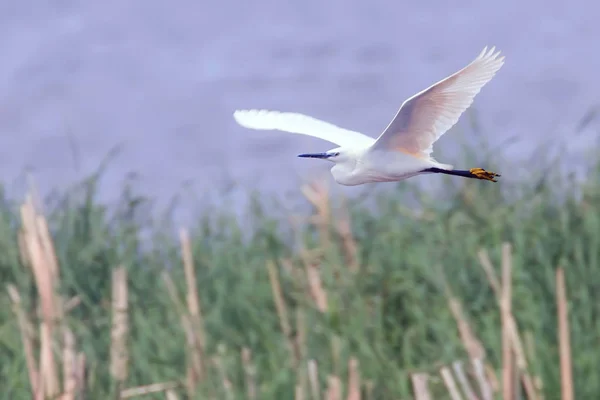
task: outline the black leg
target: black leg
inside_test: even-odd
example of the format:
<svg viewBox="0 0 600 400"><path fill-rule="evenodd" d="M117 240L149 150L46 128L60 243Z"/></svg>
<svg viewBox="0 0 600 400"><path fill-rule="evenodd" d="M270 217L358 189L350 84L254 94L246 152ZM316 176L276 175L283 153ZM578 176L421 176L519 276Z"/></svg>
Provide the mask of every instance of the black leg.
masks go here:
<svg viewBox="0 0 600 400"><path fill-rule="evenodd" d="M494 178L501 176L496 173L487 171L483 169L479 168L475 168L468 170L446 170L438 168L433 167L424 170L424 172L440 173L445 174L470 178L483 180L487 180L495 182L498 181Z"/></svg>

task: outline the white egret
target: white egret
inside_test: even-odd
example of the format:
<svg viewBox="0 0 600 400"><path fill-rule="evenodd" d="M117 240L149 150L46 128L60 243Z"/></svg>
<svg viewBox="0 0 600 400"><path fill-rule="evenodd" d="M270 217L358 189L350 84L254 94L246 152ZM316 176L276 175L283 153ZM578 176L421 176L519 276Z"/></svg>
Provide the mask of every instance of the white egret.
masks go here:
<svg viewBox="0 0 600 400"><path fill-rule="evenodd" d="M303 114L264 110L236 110L233 115L235 120L243 127L261 130L277 130L317 137L340 146L325 152L297 155L301 157L324 159L334 163L331 172L334 178L339 184L351 186L374 182L400 181L421 174L440 173L495 182L499 174L479 168L464 170L454 169L452 165L438 163L431 155L433 144L448 130L455 125L461 115L472 103L474 98L484 85L491 80L504 63L504 57L500 57L494 46L490 50L486 47L469 65L404 101L393 119L377 139L370 137L358 132L344 129L329 123Z"/></svg>

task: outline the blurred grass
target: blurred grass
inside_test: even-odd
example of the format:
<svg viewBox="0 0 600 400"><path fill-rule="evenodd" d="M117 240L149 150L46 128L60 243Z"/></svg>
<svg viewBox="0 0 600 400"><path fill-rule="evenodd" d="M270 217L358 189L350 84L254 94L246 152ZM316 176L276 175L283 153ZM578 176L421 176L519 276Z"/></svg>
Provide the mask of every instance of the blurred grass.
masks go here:
<svg viewBox="0 0 600 400"><path fill-rule="evenodd" d="M358 360L361 382L372 388L372 399L412 398L411 372L434 372L442 366L469 359L448 302L449 290L458 298L471 329L484 346L487 360L501 382L502 346L501 318L496 300L477 257L482 248L489 252L499 278L502 242L512 245L512 309L525 344L530 374L541 379L545 399L559 398L561 379L558 346L555 268L564 267L568 300L574 390L579 398L596 398L600 393L600 381L593 378L600 368L600 303L597 298L600 286L600 171L594 164L582 183L557 175L527 175L519 182L497 184L436 176L442 186L437 195L417 190L411 182L402 182L393 190L372 195L368 206L361 200L330 198L317 186L305 190L316 210L316 217L297 226L274 218L271 210L253 203L243 224L225 210L212 210L189 224L193 263L205 344L202 360L207 366L198 388L198 398L246 398L246 371L255 370L258 399L292 399L298 382L309 400L307 362L317 360L321 389L327 388L328 375L341 377L345 389L349 358ZM60 267L58 293L67 300L76 297L81 301L66 314L65 323L73 331L77 349L85 354L87 399L115 398L115 378L110 375L111 331L111 271L122 265L127 274L129 330L127 344L128 372L124 373L123 387L134 387L173 380L184 397L189 351L182 316L186 314L186 279L176 227L147 213L146 201L125 190L122 203L112 211L95 201L96 175L59 199L46 211ZM0 209L0 363L1 399L32 398L21 334L5 285L15 284L30 320L35 320L38 297L33 276L20 257L17 233L21 223L17 206L3 194ZM163 280L165 270L179 292L178 305ZM319 310L319 285L309 278L319 276L327 304ZM407 208L405 198L416 197L420 209ZM432 393L440 393L441 378L432 380ZM278 283L284 310L277 309L278 293L272 282ZM228 377L225 381L211 360L216 360ZM242 351L252 358L243 368Z"/></svg>

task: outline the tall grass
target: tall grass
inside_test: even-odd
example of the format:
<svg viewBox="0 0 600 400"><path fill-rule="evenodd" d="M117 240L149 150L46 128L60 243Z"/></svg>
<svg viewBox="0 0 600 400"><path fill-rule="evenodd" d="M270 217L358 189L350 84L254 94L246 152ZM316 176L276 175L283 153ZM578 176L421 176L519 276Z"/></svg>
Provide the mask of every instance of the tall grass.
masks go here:
<svg viewBox="0 0 600 400"><path fill-rule="evenodd" d="M113 211L95 201L93 179L43 212L33 196L17 206L4 199L0 208L0 376L2 399L41 398L88 399L127 398L288 399L511 399L596 398L600 393L600 381L594 378L600 368L600 301L600 172L592 168L583 184L556 177L524 178L520 184L492 184L442 177L444 201L441 205L430 192L411 191L421 204L419 210L406 207L406 181L390 192L373 195L368 206L357 200L332 198L322 184L307 185L301 190L315 213L301 223L275 218L257 203L249 210L251 223L241 223L225 210L209 213L181 228L151 218L142 200L129 198Z"/></svg>

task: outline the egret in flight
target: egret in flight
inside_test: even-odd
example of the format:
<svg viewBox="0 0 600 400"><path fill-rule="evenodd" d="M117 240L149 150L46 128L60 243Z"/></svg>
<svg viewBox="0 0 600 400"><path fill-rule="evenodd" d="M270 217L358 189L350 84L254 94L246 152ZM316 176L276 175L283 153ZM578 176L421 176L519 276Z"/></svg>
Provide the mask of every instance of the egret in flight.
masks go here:
<svg viewBox="0 0 600 400"><path fill-rule="evenodd" d="M238 124L247 128L261 130L276 130L312 136L334 143L339 147L320 153L300 154L299 157L323 159L334 163L331 172L337 183L352 186L374 182L400 181L421 174L439 173L496 182L499 174L480 168L465 170L454 169L452 165L439 163L431 156L433 144L448 130L455 125L461 115L471 104L484 85L491 80L504 63L504 57L499 57L500 52L485 47L478 57L465 67L404 101L393 119L377 139L352 130L348 130L303 114L264 110L236 110L233 115Z"/></svg>

